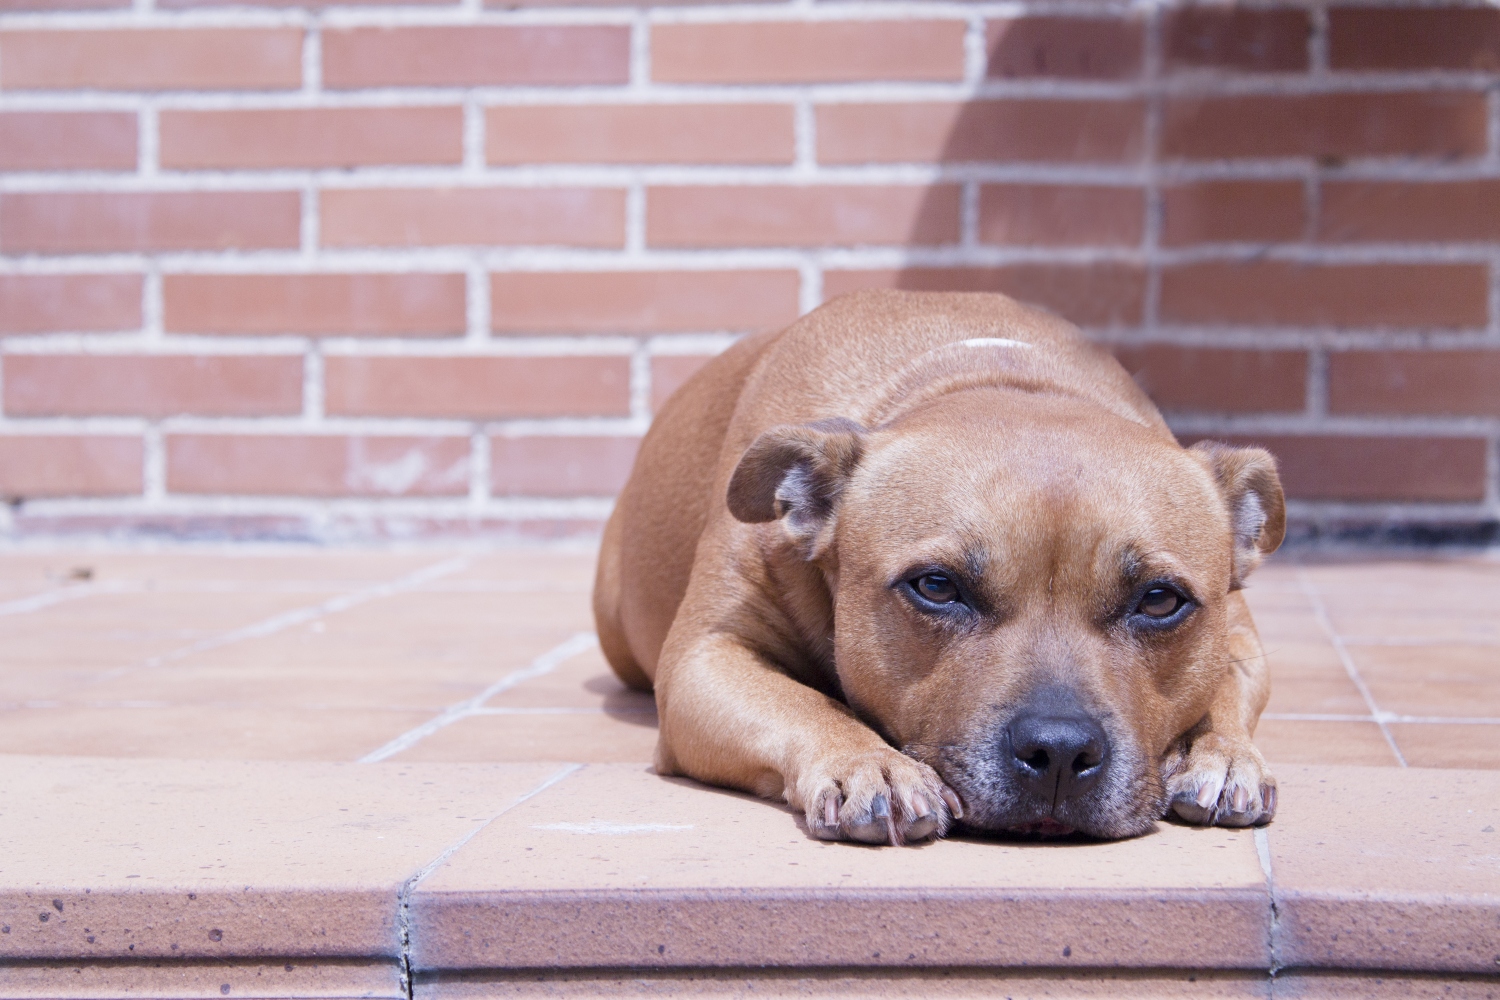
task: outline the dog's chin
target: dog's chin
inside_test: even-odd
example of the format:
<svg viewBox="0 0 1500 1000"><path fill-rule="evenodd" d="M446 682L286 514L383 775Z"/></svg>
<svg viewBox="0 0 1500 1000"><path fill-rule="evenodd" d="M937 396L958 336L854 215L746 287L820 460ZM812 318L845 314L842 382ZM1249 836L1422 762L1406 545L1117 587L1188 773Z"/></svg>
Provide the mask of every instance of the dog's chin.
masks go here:
<svg viewBox="0 0 1500 1000"><path fill-rule="evenodd" d="M1125 839L1150 832L1164 812L1153 802L1123 802L1115 797L1092 801L1069 801L1053 806L1019 797L998 796L991 798L964 794L966 814L957 827L970 834L1010 836L1044 840L1073 837L1101 840Z"/></svg>
<svg viewBox="0 0 1500 1000"><path fill-rule="evenodd" d="M1045 816L1037 818L1020 819L967 817L956 824L954 833L983 836L1015 837L1032 840L1055 840L1067 838L1084 838L1092 840L1114 840L1131 838L1151 831L1155 825L1156 816L1111 817L1103 822L1082 818Z"/></svg>

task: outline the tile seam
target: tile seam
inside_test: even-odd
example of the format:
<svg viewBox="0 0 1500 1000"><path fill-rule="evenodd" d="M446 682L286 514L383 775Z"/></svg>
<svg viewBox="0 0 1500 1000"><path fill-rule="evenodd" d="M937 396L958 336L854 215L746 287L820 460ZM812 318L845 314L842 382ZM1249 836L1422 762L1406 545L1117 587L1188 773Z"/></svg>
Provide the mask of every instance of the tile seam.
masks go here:
<svg viewBox="0 0 1500 1000"><path fill-rule="evenodd" d="M1274 989L1275 979L1283 967L1280 961L1280 901L1274 876L1268 829L1262 826L1254 828L1253 837L1257 855L1265 880L1267 895L1267 945L1269 964L1267 971Z"/></svg>
<svg viewBox="0 0 1500 1000"><path fill-rule="evenodd" d="M396 920L401 951L400 958L401 984L407 1000L415 1000L411 960L413 928L410 911L411 896L420 884L495 820L582 769L585 765L575 763L567 765L472 828L406 880L398 894Z"/></svg>

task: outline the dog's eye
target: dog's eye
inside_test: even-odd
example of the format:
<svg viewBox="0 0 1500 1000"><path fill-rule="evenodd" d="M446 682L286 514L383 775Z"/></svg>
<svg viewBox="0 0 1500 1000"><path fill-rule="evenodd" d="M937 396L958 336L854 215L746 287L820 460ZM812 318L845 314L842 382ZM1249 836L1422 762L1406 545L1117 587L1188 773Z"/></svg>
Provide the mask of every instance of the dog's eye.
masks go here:
<svg viewBox="0 0 1500 1000"><path fill-rule="evenodd" d="M913 586L920 597L934 604L950 604L959 601L958 588L951 578L942 573L929 573L919 577L913 582Z"/></svg>
<svg viewBox="0 0 1500 1000"><path fill-rule="evenodd" d="M1162 587L1155 587L1146 592L1138 606L1138 612L1151 618L1162 619L1170 617L1180 609L1185 601L1176 591Z"/></svg>

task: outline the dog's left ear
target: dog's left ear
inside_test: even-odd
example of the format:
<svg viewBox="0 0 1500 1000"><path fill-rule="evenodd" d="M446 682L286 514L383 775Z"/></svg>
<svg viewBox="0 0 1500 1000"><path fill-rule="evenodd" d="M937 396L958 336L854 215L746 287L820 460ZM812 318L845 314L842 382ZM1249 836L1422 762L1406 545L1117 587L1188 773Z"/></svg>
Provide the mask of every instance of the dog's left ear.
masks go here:
<svg viewBox="0 0 1500 1000"><path fill-rule="evenodd" d="M1218 442L1202 441L1188 449L1213 473L1229 511L1234 545L1233 586L1238 587L1263 558L1276 550L1284 538L1286 525L1284 496L1274 456L1264 449L1232 447Z"/></svg>
<svg viewBox="0 0 1500 1000"><path fill-rule="evenodd" d="M804 425L776 427L757 436L741 458L728 485L727 500L730 512L741 522L756 523L783 520L788 535L803 547L809 557L822 548L820 536L832 520L844 487L863 454L863 427L846 419L830 419Z"/></svg>

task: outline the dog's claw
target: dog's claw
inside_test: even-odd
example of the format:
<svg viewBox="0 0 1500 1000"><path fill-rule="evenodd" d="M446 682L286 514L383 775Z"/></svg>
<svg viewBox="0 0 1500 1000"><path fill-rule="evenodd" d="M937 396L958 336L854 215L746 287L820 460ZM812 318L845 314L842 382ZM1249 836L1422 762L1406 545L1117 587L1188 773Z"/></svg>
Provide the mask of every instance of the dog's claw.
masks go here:
<svg viewBox="0 0 1500 1000"><path fill-rule="evenodd" d="M1243 827L1268 823L1274 815L1277 799L1275 782L1259 753L1246 740L1234 740L1213 733L1196 740L1169 777L1170 811L1191 824Z"/></svg>
<svg viewBox="0 0 1500 1000"><path fill-rule="evenodd" d="M952 816L955 820L959 820L963 818L964 814L962 803L957 794L945 785L940 788L940 795L947 806Z"/></svg>
<svg viewBox="0 0 1500 1000"><path fill-rule="evenodd" d="M809 782L792 801L806 802L806 821L809 834L823 840L847 840L896 846L943 835L956 811L957 799L930 767L891 750L878 755L860 756L843 767L809 776Z"/></svg>

